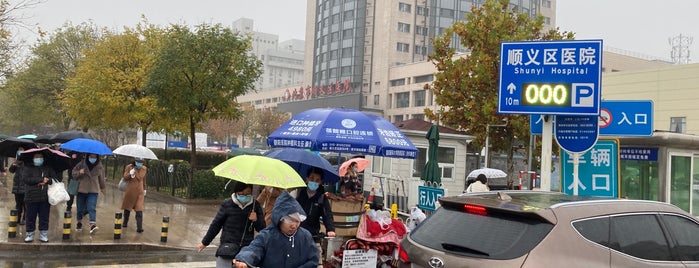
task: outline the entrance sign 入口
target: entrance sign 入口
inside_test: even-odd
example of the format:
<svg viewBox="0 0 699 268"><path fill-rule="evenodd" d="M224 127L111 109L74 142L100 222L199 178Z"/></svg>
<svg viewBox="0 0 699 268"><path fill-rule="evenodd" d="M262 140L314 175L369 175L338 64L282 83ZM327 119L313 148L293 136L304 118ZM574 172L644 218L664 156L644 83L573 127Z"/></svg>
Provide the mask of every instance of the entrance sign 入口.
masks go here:
<svg viewBox="0 0 699 268"><path fill-rule="evenodd" d="M602 59L602 40L569 41L505 42L501 43L500 81L498 113L531 114L598 115L599 111Z"/></svg>
<svg viewBox="0 0 699 268"><path fill-rule="evenodd" d="M653 123L653 102L650 100L602 100L601 105L599 119L599 136L652 136L654 130ZM531 134L538 135L542 134L542 115L530 115L530 128Z"/></svg>

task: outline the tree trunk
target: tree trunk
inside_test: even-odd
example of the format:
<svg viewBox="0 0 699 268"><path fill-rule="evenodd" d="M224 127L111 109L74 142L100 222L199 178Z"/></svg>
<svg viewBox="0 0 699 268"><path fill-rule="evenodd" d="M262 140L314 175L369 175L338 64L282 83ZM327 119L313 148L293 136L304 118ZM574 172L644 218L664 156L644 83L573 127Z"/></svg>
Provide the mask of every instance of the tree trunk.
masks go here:
<svg viewBox="0 0 699 268"><path fill-rule="evenodd" d="M142 143L141 145L145 147L147 144L147 130L148 132L147 128L143 128L142 126L142 134L141 132Z"/></svg>

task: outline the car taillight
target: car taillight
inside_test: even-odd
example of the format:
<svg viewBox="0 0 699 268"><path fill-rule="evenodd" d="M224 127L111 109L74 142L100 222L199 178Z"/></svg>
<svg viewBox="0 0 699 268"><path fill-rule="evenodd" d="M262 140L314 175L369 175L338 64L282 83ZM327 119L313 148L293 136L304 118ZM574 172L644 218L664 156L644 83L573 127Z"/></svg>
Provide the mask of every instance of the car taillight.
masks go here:
<svg viewBox="0 0 699 268"><path fill-rule="evenodd" d="M407 253L399 244L398 247L398 253L400 261L401 261L404 263L410 263L410 261Z"/></svg>
<svg viewBox="0 0 699 268"><path fill-rule="evenodd" d="M486 207L473 205L467 204L465 204L464 207L464 211L468 213L479 215L486 216L488 215Z"/></svg>

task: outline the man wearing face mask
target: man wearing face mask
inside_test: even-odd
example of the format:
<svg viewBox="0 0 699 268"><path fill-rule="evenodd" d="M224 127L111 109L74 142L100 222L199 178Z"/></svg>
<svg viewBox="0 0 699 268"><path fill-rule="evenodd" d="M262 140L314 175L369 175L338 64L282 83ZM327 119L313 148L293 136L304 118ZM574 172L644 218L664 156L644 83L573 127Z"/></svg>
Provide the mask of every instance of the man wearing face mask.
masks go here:
<svg viewBox="0 0 699 268"><path fill-rule="evenodd" d="M105 178L105 171L99 160L99 156L95 154L88 154L85 159L76 165L72 170L73 177L79 182L77 200L77 219L76 230L81 232L83 227L82 220L86 214L89 214L90 235L94 233L98 230L96 223L96 209L98 196L100 192L104 194L106 189Z"/></svg>
<svg viewBox="0 0 699 268"><path fill-rule="evenodd" d="M306 178L307 188L305 189L299 189L296 199L303 209L307 216L306 220L302 222L301 226L310 232L313 236L316 243L320 243L323 238L320 234L320 218L322 217L326 232L328 237L335 237L335 228L330 203L325 196L325 189L321 186L322 182L323 171L321 169L314 167L309 170Z"/></svg>
<svg viewBox="0 0 699 268"><path fill-rule="evenodd" d="M127 229L131 211L131 210L135 210L135 216L137 227L137 233L143 233L143 218L144 202L146 191L146 182L147 168L144 164L144 158L136 158L134 162L126 166L124 170L123 177L127 182L129 182L122 201L121 209L123 209L123 222L122 227Z"/></svg>
<svg viewBox="0 0 699 268"><path fill-rule="evenodd" d="M228 267L232 267L232 261L238 252L225 251L221 249L224 245L239 249L243 248L251 243L254 237L254 230L259 232L265 228L264 214L262 208L258 202L252 198L252 185L241 183L235 183L233 187L234 192L230 198L226 198L221 205L216 215L212 221L206 234L197 249L200 252L205 249L220 232L220 246L216 253L216 268Z"/></svg>

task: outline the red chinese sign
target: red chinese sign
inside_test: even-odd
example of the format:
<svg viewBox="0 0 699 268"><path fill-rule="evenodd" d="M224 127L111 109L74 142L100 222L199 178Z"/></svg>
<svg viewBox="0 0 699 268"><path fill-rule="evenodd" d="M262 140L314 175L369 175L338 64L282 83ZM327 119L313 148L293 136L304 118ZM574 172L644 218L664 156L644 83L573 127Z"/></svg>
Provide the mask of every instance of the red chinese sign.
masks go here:
<svg viewBox="0 0 699 268"><path fill-rule="evenodd" d="M294 101L315 99L321 97L342 95L354 92L353 91L350 84L350 80L345 80L344 82L338 81L335 83L331 83L326 85L322 84L319 86L312 86L308 85L305 87L302 86L298 88L287 89L282 97L283 101Z"/></svg>

